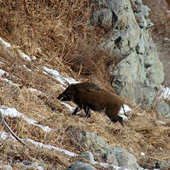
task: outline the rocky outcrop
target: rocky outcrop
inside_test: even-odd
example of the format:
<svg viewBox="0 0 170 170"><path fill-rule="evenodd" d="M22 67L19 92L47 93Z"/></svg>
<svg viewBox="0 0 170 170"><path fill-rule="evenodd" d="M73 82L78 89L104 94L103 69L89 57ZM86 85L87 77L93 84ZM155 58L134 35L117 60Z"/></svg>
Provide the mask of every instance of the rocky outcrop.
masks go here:
<svg viewBox="0 0 170 170"><path fill-rule="evenodd" d="M137 104L141 104L146 106L151 107L154 100L162 82L163 82L164 78L164 73L163 66L160 60L157 52L156 45L153 43L152 38L148 31L149 27L154 26L148 17L150 9L146 6L142 4L142 0L103 0L99 0L96 5L101 6L98 11L93 13L92 19L92 23L94 26L98 26L105 29L105 41L101 45L102 48L110 51L110 55L111 54L118 56L122 56L117 59L116 69L113 69L111 65L108 70L112 78L112 84L113 88L117 91L117 93L130 99Z"/></svg>
<svg viewBox="0 0 170 170"><path fill-rule="evenodd" d="M94 133L88 132L82 131L84 132L79 133L77 136L78 143L81 143L82 146L86 148L88 148L94 151L95 153L96 154L107 163L112 164L112 165L124 168L128 168L132 170L141 169L143 169L138 164L135 157L124 149L120 147L116 147L112 148L99 136ZM94 162L93 158L90 158L88 157L87 160L93 160L89 162L93 163ZM85 159L87 156L87 155L84 157ZM89 156L89 153L88 154Z"/></svg>

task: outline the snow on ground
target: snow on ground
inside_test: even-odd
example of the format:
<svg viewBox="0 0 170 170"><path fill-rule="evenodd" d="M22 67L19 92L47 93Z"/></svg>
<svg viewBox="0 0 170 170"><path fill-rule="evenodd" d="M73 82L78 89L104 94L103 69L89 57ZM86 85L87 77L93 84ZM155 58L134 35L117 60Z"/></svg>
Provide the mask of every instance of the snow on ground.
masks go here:
<svg viewBox="0 0 170 170"><path fill-rule="evenodd" d="M160 91L161 93L159 97L160 98L166 99L170 100L170 88L168 87L162 87Z"/></svg>
<svg viewBox="0 0 170 170"><path fill-rule="evenodd" d="M2 77L2 75L6 73L4 70L0 69L0 77Z"/></svg>
<svg viewBox="0 0 170 170"><path fill-rule="evenodd" d="M169 41L170 43L170 39L166 37L164 39L165 41Z"/></svg>
<svg viewBox="0 0 170 170"><path fill-rule="evenodd" d="M30 91L42 94L42 92L38 90L33 88L29 88Z"/></svg>
<svg viewBox="0 0 170 170"><path fill-rule="evenodd" d="M128 105L124 104L123 107L122 106L119 112L120 113L119 116L120 116L124 119L128 119L128 117L124 114L126 113L132 110ZM123 109L124 106L124 111ZM125 113L124 112L125 109Z"/></svg>
<svg viewBox="0 0 170 170"><path fill-rule="evenodd" d="M32 72L31 68L30 70L26 65L23 65L23 66L27 71Z"/></svg>
<svg viewBox="0 0 170 170"><path fill-rule="evenodd" d="M78 155L74 153L64 149L62 149L58 147L53 146L48 144L44 144L40 142L37 142L31 139L28 139L26 140L34 144L35 145L36 145L42 148L53 149L57 151L64 152L66 155L71 156L78 156Z"/></svg>
<svg viewBox="0 0 170 170"><path fill-rule="evenodd" d="M27 60L31 62L32 61L30 57L30 56L27 55L20 50L18 50L18 52L22 58L25 58L23 59Z"/></svg>
<svg viewBox="0 0 170 170"><path fill-rule="evenodd" d="M46 72L44 73L48 72L47 73L51 74L54 79L58 81L63 85L66 85L74 83L78 83L79 82L72 78L66 78L64 77L56 70L45 67L43 67Z"/></svg>
<svg viewBox="0 0 170 170"><path fill-rule="evenodd" d="M12 83L14 82L5 78L2 78L2 75L5 74L6 74L8 77L9 73L1 69L0 70L0 80L2 80L7 82L12 85L16 86L20 86L18 84L14 83Z"/></svg>
<svg viewBox="0 0 170 170"><path fill-rule="evenodd" d="M2 42L4 46L9 47L11 47L11 44L5 41L0 37L0 41Z"/></svg>
<svg viewBox="0 0 170 170"><path fill-rule="evenodd" d="M4 140L8 138L8 134L4 131L0 131L0 139ZM12 135L9 136L12 138Z"/></svg>
<svg viewBox="0 0 170 170"><path fill-rule="evenodd" d="M125 114L126 113L132 110L128 105L124 104L123 106L125 110ZM120 111L119 110L120 113L124 113L124 111L122 107Z"/></svg>
<svg viewBox="0 0 170 170"><path fill-rule="evenodd" d="M66 103L62 102L60 103L62 104L68 108L70 112L73 112L75 109L75 107L73 107Z"/></svg>
<svg viewBox="0 0 170 170"><path fill-rule="evenodd" d="M27 123L32 124L41 128L46 132L48 132L52 130L52 129L47 126L45 126L45 127L41 125L36 123L36 121L27 117L23 114L18 111L14 108L10 108L3 106L2 105L0 109L1 113L5 116L8 116L12 118L16 117L20 117L24 119Z"/></svg>

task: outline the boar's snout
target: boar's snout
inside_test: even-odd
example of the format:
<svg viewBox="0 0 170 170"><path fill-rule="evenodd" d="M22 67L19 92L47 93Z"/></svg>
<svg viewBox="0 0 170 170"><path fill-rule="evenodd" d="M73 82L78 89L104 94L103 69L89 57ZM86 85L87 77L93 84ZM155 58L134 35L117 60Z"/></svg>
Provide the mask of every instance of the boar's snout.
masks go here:
<svg viewBox="0 0 170 170"><path fill-rule="evenodd" d="M71 101L71 97L68 95L60 94L57 98L58 100L63 101Z"/></svg>
<svg viewBox="0 0 170 170"><path fill-rule="evenodd" d="M62 97L63 98L61 93L57 98L57 99L62 101Z"/></svg>

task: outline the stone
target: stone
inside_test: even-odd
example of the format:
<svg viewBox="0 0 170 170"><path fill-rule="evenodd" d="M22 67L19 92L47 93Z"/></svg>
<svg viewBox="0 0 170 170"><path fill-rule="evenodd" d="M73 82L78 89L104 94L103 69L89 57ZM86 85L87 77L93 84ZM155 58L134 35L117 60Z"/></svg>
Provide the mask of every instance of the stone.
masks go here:
<svg viewBox="0 0 170 170"><path fill-rule="evenodd" d="M123 56L128 54L127 53L132 49L135 48L139 41L140 35L140 29L135 19L135 17L129 1L119 0L112 0L108 1L105 2L107 2L106 5L109 9L115 13L118 19L117 18L116 24L112 31L112 36L109 38L104 42L100 45L105 49L109 49L110 53L113 54L119 54Z"/></svg>
<svg viewBox="0 0 170 170"><path fill-rule="evenodd" d="M44 170L44 168L40 166L39 165L37 162L33 162L33 163L29 161L26 161L22 163L23 168L26 169L24 168L28 169L26 168L30 169L28 168L39 170Z"/></svg>
<svg viewBox="0 0 170 170"><path fill-rule="evenodd" d="M153 168L162 169L169 169L170 165L170 160L166 161L168 162L157 162L152 166Z"/></svg>
<svg viewBox="0 0 170 170"><path fill-rule="evenodd" d="M89 160L92 164L95 163L93 154L89 151L84 151L86 152L83 152L80 156L86 159L87 160Z"/></svg>
<svg viewBox="0 0 170 170"><path fill-rule="evenodd" d="M99 26L105 30L108 31L112 26L112 14L111 10L107 9L108 8L104 8L100 10L99 15Z"/></svg>
<svg viewBox="0 0 170 170"><path fill-rule="evenodd" d="M68 170L96 170L93 166L87 163L81 162L75 162L73 163L72 164L72 165L65 169Z"/></svg>
<svg viewBox="0 0 170 170"><path fill-rule="evenodd" d="M118 162L118 166L121 166L123 168L127 168L133 170L139 169L140 168L138 164L137 163L136 158L131 154L122 148L120 147L114 147L113 150L114 155L115 155Z"/></svg>
<svg viewBox="0 0 170 170"><path fill-rule="evenodd" d="M107 8L102 8L98 11L94 11L92 14L91 23L92 25L98 27L96 26L103 28L106 32L110 30L111 29L114 24L115 26L116 20L117 22L117 18L116 14L109 9Z"/></svg>
<svg viewBox="0 0 170 170"><path fill-rule="evenodd" d="M0 169L5 170L12 170L13 168L9 165L0 165Z"/></svg>
<svg viewBox="0 0 170 170"><path fill-rule="evenodd" d="M144 32L141 28L141 32L139 41L136 47L136 50L138 54L144 54L145 52L145 38L143 32Z"/></svg>
<svg viewBox="0 0 170 170"><path fill-rule="evenodd" d="M88 132L85 132L78 134L78 142L82 144L85 147L89 148L93 150L102 158L107 162L115 165L116 167L117 165L117 161L114 155L112 155L112 151L108 144L99 136L94 133Z"/></svg>
<svg viewBox="0 0 170 170"><path fill-rule="evenodd" d="M164 102L165 101L161 101L157 104L156 109L156 110L160 111L160 112L165 118L170 119L170 109L169 105Z"/></svg>

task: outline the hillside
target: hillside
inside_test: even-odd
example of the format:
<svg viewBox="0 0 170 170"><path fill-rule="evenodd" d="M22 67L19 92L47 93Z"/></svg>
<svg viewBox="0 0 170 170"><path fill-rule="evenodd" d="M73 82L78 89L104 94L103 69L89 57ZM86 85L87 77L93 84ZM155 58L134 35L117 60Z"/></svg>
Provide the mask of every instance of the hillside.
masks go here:
<svg viewBox="0 0 170 170"><path fill-rule="evenodd" d="M121 147L135 156L139 165L144 168L152 169L154 164L158 162L166 162L169 160L170 142L170 121L162 117L160 113L154 110L139 107L127 100L126 103L133 109L127 112L130 119L125 119L125 128L118 123L112 123L103 113L93 112L91 118L87 119L82 111L77 115L73 117L71 113L76 106L71 102L62 103L55 98L71 83L82 82L89 80L93 81L106 90L113 91L109 82L109 76L106 70L108 63L114 63L110 56L97 47L98 43L102 40L103 30L99 28L94 30L89 27L87 22L90 15L91 7L89 1L39 1L35 2L31 1L25 1L9 0L1 3L0 12L0 74L0 109L6 121L13 131L22 139L32 147L30 148L25 147L13 138L6 129L3 124L0 124L0 165L11 165L12 169L33 168L26 165L35 162L42 168L47 169L64 169L70 166L74 161L79 160L90 163L89 161L76 156L88 150L92 152L97 163L92 165L97 169L106 169L101 162L111 164L101 157L91 149L77 142L76 134L83 132L91 132L100 136L108 143L110 147ZM111 166L110 169L119 168ZM169 101L168 94L166 100Z"/></svg>

